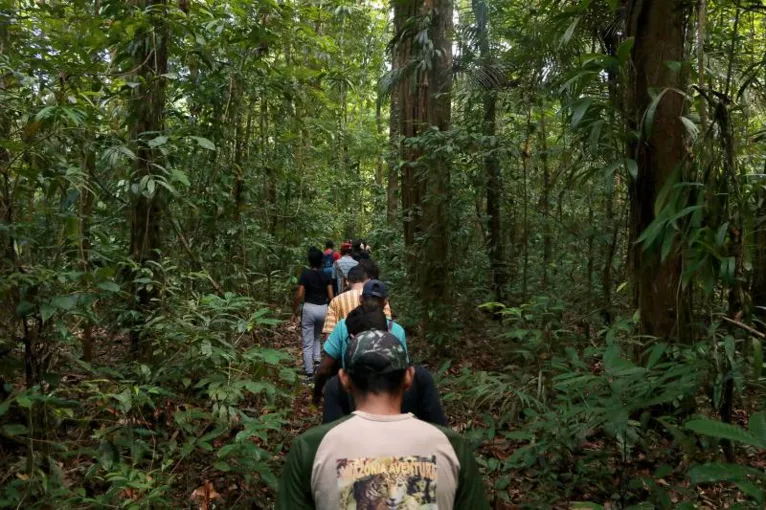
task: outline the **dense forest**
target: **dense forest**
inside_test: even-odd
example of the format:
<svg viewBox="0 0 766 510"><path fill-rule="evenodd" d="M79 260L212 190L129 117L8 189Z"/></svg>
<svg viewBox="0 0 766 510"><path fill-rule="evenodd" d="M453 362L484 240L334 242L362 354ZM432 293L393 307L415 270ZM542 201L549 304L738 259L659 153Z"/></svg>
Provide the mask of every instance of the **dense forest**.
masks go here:
<svg viewBox="0 0 766 510"><path fill-rule="evenodd" d="M766 111L766 4L755 0L0 0L0 508L271 508L285 454L297 434L320 421L301 376L300 337L290 305L309 247L354 238L365 238L390 290L391 309L410 337L411 356L435 375L451 428L471 438L493 508L762 508L766 501L766 375L762 374L766 319Z"/></svg>

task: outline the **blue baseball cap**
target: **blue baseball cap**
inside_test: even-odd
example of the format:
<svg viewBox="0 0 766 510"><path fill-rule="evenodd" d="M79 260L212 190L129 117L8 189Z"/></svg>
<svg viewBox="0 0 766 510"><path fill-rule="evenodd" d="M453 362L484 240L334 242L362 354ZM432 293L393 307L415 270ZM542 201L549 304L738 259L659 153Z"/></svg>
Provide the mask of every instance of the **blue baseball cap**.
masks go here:
<svg viewBox="0 0 766 510"><path fill-rule="evenodd" d="M385 299L389 298L388 297L388 293L386 285L382 281L373 279L366 282L363 288L362 295L364 297L377 297Z"/></svg>

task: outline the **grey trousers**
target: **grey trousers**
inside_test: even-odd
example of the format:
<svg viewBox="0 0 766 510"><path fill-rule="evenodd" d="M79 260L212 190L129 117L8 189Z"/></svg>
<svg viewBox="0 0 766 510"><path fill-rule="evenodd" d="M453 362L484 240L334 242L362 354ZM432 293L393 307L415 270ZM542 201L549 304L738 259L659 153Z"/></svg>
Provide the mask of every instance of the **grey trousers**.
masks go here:
<svg viewBox="0 0 766 510"><path fill-rule="evenodd" d="M309 303L304 303L301 317L302 337L302 345L304 368L306 374L314 374L314 363L321 361L321 345L320 340L328 306Z"/></svg>

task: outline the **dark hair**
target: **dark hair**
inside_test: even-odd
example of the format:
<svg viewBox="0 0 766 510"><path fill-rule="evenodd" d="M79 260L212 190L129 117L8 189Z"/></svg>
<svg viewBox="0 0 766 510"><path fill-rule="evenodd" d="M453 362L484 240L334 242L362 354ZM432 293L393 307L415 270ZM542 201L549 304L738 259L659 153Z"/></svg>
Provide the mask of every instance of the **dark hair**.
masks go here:
<svg viewBox="0 0 766 510"><path fill-rule="evenodd" d="M384 331L388 329L387 319L382 309L377 309L365 310L364 307L357 307L348 314L345 324L349 335L356 335L365 331L375 330Z"/></svg>
<svg viewBox="0 0 766 510"><path fill-rule="evenodd" d="M362 303L361 308L366 312L380 311L382 312L385 306L385 299L377 296L362 296Z"/></svg>
<svg viewBox="0 0 766 510"><path fill-rule="evenodd" d="M352 253L352 249L350 247L346 246L342 246L340 251L341 255L349 255Z"/></svg>
<svg viewBox="0 0 766 510"><path fill-rule="evenodd" d="M325 244L325 248L328 249L333 249L334 247L334 242L331 240L327 240Z"/></svg>
<svg viewBox="0 0 766 510"><path fill-rule="evenodd" d="M323 252L314 246L313 246L308 249L308 261L311 268L319 268L322 266Z"/></svg>
<svg viewBox="0 0 766 510"><path fill-rule="evenodd" d="M395 394L402 391L405 379L406 370L399 370L384 374L371 374L367 373L357 374L349 374L354 390L362 395L369 394Z"/></svg>
<svg viewBox="0 0 766 510"><path fill-rule="evenodd" d="M379 268L375 262L372 259L367 258L359 260L358 268L359 267L363 269L369 279L379 279Z"/></svg>
<svg viewBox="0 0 766 510"><path fill-rule="evenodd" d="M364 282L367 278L367 274L365 270L360 266L362 265L358 265L351 268L348 273L347 279L349 283L359 283Z"/></svg>
<svg viewBox="0 0 766 510"><path fill-rule="evenodd" d="M356 239L352 241L352 247L354 251L357 251L361 250L362 242L361 240L357 239Z"/></svg>

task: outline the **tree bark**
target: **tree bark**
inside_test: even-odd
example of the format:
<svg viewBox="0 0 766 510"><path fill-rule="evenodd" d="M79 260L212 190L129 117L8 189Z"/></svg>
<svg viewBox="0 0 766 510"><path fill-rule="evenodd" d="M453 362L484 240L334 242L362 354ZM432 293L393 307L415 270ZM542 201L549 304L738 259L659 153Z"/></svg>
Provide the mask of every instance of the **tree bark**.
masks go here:
<svg viewBox="0 0 766 510"><path fill-rule="evenodd" d="M528 293L528 277L529 255L529 231L528 210L529 206L528 187L528 173L529 161L531 157L533 129L532 118L532 110L530 106L527 115L526 128L527 132L521 155L522 161L522 189L523 211L523 250L522 283L522 302L526 302Z"/></svg>
<svg viewBox="0 0 766 510"><path fill-rule="evenodd" d="M425 336L439 340L449 321L451 297L449 254L449 235L447 206L449 202L451 164L444 151L436 157L429 158L429 168L425 180L423 211L425 240L423 269L420 273L420 286L424 307L423 319ZM428 76L428 118L428 127L437 128L441 133L449 131L451 124L452 54L452 19L453 11L452 0L433 0L425 3L432 21L430 33L436 51Z"/></svg>
<svg viewBox="0 0 766 510"><path fill-rule="evenodd" d="M432 149L420 161L421 149L403 148L403 158L406 162L403 171L402 190L405 242L408 249L408 274L417 284L418 294L423 304L422 326L425 334L437 338L440 332L448 323L450 295L449 274L449 231L447 219L447 204L449 199L450 165L444 154ZM427 70L415 70L413 76L402 79L398 87L400 134L407 139L422 135L430 128L442 133L449 130L451 117L452 55L452 0L396 0L394 19L398 35L404 30L406 21L412 18L429 21L428 34L433 50L417 46L413 29L409 28L396 49L400 63L407 63L414 58L432 59ZM441 135L433 133L439 137L433 144L444 143Z"/></svg>
<svg viewBox="0 0 766 510"><path fill-rule="evenodd" d="M632 53L633 71L631 78L632 106L628 113L634 130L641 133L640 140L631 144L629 157L634 157L638 165L638 176L630 184L632 253L632 262L635 296L641 315L641 328L643 333L663 338L681 337L686 313L683 300L677 299L681 267L681 255L675 246L665 260L661 260L659 247L647 247L635 242L646 228L653 222L655 203L661 189L681 165L684 155L684 129L680 119L684 109L684 99L680 94L667 88L683 89L681 75L665 64L669 61L684 61L684 31L685 19L682 0L629 0L628 5L628 37L635 37ZM652 119L644 118L653 101L650 90L655 90L662 94Z"/></svg>
<svg viewBox="0 0 766 510"><path fill-rule="evenodd" d="M502 303L505 299L504 288L507 280L506 273L502 232L501 206L502 194L502 177L500 163L494 151L496 144L496 130L497 90L491 82L483 95L483 132L485 139L489 142L484 159L487 226L487 248L490 261L492 277L492 288L495 300ZM472 5L477 24L477 31L481 64L486 74L490 75L493 62L490 45L488 21L488 10L485 0L473 0Z"/></svg>
<svg viewBox="0 0 766 510"><path fill-rule="evenodd" d="M388 169L387 182L387 219L389 226L394 226L397 218L399 183L400 178L399 165L401 153L399 116L400 118L399 92L398 88L394 88L390 94L389 135ZM402 68L401 52L395 50L392 60L393 64L393 68L397 70Z"/></svg>
<svg viewBox="0 0 766 510"><path fill-rule="evenodd" d="M134 0L136 8L142 10L150 21L152 29L141 37L140 48L134 56L134 65L137 69L139 82L130 105L132 122L131 133L138 146L135 173L135 183L139 184L144 179L151 180L153 173L153 165L160 161L161 153L147 144L148 139L163 129L164 119L165 88L163 74L167 73L167 32L164 21L167 0ZM148 263L159 260L158 252L161 247L160 227L163 215L162 187L157 185L153 194L136 193L133 198L131 221L130 255L139 267L147 267ZM156 288L149 289L144 285L136 285L135 292L140 314L146 317L151 312L152 302L156 295ZM142 324L137 324L131 333L131 345L134 357L139 354Z"/></svg>
<svg viewBox="0 0 766 510"><path fill-rule="evenodd" d="M90 260L91 238L91 218L93 210L94 200L94 195L88 186L83 186L81 190L80 207L80 254L82 270L86 273L90 272L91 268ZM86 318L81 341L83 352L83 360L90 363L93 359L93 325L89 318ZM91 147L86 146L83 156L83 161L85 174L89 176L93 175L95 171L95 154Z"/></svg>
<svg viewBox="0 0 766 510"><path fill-rule="evenodd" d="M540 157L543 173L543 191L541 196L543 217L544 224L543 229L543 271L542 284L543 290L547 290L548 286L548 270L551 262L553 237L551 229L550 216L550 196L551 180L548 159L548 154L546 122L546 114L544 106L541 112L539 127L540 125L540 140L541 148Z"/></svg>

